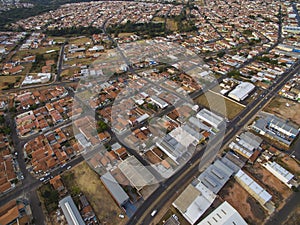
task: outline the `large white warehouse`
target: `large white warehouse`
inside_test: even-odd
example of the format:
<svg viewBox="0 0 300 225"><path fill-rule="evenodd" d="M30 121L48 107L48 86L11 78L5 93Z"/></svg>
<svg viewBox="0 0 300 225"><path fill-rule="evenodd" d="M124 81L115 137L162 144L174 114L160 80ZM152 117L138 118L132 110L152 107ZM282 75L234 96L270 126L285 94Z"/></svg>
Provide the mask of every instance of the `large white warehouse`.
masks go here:
<svg viewBox="0 0 300 225"><path fill-rule="evenodd" d="M228 94L229 97L237 101L242 101L248 97L249 93L254 90L255 87L256 86L251 83L247 82L241 82L237 87Z"/></svg>

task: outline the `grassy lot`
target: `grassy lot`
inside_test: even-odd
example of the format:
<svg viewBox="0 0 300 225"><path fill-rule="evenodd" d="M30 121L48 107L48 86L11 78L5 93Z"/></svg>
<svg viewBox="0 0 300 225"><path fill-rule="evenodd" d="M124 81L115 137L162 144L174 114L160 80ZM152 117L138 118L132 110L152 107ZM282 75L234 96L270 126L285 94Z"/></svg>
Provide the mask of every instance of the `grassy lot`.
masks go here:
<svg viewBox="0 0 300 225"><path fill-rule="evenodd" d="M166 22L166 28L171 31L177 31L178 29L178 24L172 19L167 19Z"/></svg>
<svg viewBox="0 0 300 225"><path fill-rule="evenodd" d="M244 108L244 107L234 102L224 98L223 97L212 92L207 92L207 93L200 96L195 100L196 103L205 107L226 117L231 120L232 119L236 117Z"/></svg>
<svg viewBox="0 0 300 225"><path fill-rule="evenodd" d="M127 219L122 219L117 216L120 214L124 214L124 212L120 209L104 186L96 173L90 168L86 162L82 162L82 163L73 168L69 171L63 175L63 180L68 189L76 193L78 188L84 193L89 201L101 223L109 225L118 224L122 225L126 223Z"/></svg>
<svg viewBox="0 0 300 225"><path fill-rule="evenodd" d="M79 45L83 45L87 43L88 42L92 43L92 40L90 38L86 37L82 37L78 38L73 38L69 39L69 44Z"/></svg>
<svg viewBox="0 0 300 225"><path fill-rule="evenodd" d="M21 82L22 77L20 76L0 76L0 90L8 88L9 86L15 84L19 79Z"/></svg>
<svg viewBox="0 0 300 225"><path fill-rule="evenodd" d="M119 32L118 37L122 38L132 36L130 35L134 35L134 33L120 33Z"/></svg>
<svg viewBox="0 0 300 225"><path fill-rule="evenodd" d="M51 40L52 39L56 42L65 42L66 38L64 37L55 37L49 36L47 39Z"/></svg>
<svg viewBox="0 0 300 225"><path fill-rule="evenodd" d="M95 61L95 59L93 58L82 58L80 59L75 59L69 60L64 62L65 65L69 65L71 66L75 64L78 65L80 64L85 65L89 65Z"/></svg>
<svg viewBox="0 0 300 225"><path fill-rule="evenodd" d="M49 183L41 186L38 190L38 195L40 199L41 203L42 203L49 214L54 211L58 208L58 192L53 189Z"/></svg>
<svg viewBox="0 0 300 225"><path fill-rule="evenodd" d="M296 102L280 97L275 97L264 109L264 111L275 114L276 115L284 119L288 119L299 125L300 125L300 118L298 113L300 110L300 104Z"/></svg>
<svg viewBox="0 0 300 225"><path fill-rule="evenodd" d="M60 50L60 46L51 46L47 47L40 47L36 49L22 50L17 51L15 55L14 55L12 59L13 61L15 60L22 59L27 56L39 54L44 54L48 51L50 50L54 50L58 51Z"/></svg>

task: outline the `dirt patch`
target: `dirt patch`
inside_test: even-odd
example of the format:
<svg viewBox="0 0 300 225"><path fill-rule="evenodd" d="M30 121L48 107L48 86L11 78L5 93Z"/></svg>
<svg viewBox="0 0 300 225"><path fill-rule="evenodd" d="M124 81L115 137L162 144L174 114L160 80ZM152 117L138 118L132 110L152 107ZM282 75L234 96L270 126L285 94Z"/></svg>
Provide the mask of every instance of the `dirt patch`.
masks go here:
<svg viewBox="0 0 300 225"><path fill-rule="evenodd" d="M63 180L69 190L75 189L77 187L84 193L94 210L101 223L104 224L110 225L116 224L121 225L126 223L128 219L122 219L117 216L120 214L124 214L124 212L120 209L104 186L96 173L90 168L86 162L83 162L78 165L63 175Z"/></svg>
<svg viewBox="0 0 300 225"><path fill-rule="evenodd" d="M278 157L276 161L278 163L292 173L298 176L299 178L300 174L300 166L294 158L290 157L290 156L285 154L285 155Z"/></svg>
<svg viewBox="0 0 300 225"><path fill-rule="evenodd" d="M236 182L234 180L230 180L224 187L219 194L222 198L231 204L241 215L247 222L249 224L262 224L265 219L267 215L267 214L260 204L241 186Z"/></svg>
<svg viewBox="0 0 300 225"><path fill-rule="evenodd" d="M223 97L212 92L207 92L207 93L200 96L196 99L195 100L196 103L205 107L226 117L231 120L232 119L236 117L244 108L244 107L234 102L224 98Z"/></svg>
<svg viewBox="0 0 300 225"><path fill-rule="evenodd" d="M300 125L300 118L298 113L300 110L300 104L290 100L284 98L278 97L273 98L271 101L264 109L264 111L275 114L277 116L286 119L288 119L299 125Z"/></svg>

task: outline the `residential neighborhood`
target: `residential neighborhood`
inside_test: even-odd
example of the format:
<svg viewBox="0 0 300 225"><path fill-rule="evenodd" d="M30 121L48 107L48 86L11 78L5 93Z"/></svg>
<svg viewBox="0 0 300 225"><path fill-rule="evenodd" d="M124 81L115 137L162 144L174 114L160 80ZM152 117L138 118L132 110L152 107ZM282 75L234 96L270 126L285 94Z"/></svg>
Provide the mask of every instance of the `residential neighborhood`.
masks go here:
<svg viewBox="0 0 300 225"><path fill-rule="evenodd" d="M119 224L124 225L149 224L242 224L289 225L298 224L299 213L300 129L300 35L300 4L296 1L260 0L114 1L37 1L37 2L1 1L0 18L4 18L10 11L12 15L0 24L0 224L52 224L56 225L69 224Z"/></svg>

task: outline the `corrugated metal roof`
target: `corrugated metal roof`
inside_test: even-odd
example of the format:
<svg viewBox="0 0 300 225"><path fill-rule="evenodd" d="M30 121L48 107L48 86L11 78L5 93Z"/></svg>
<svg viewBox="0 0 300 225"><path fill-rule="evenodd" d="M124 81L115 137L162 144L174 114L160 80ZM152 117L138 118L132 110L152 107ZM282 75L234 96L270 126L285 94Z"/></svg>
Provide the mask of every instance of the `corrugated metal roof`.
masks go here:
<svg viewBox="0 0 300 225"><path fill-rule="evenodd" d="M108 172L101 176L101 180L114 198L118 203L120 206L124 204L125 202L129 200L129 196L127 194L115 179L111 174L112 173Z"/></svg>

